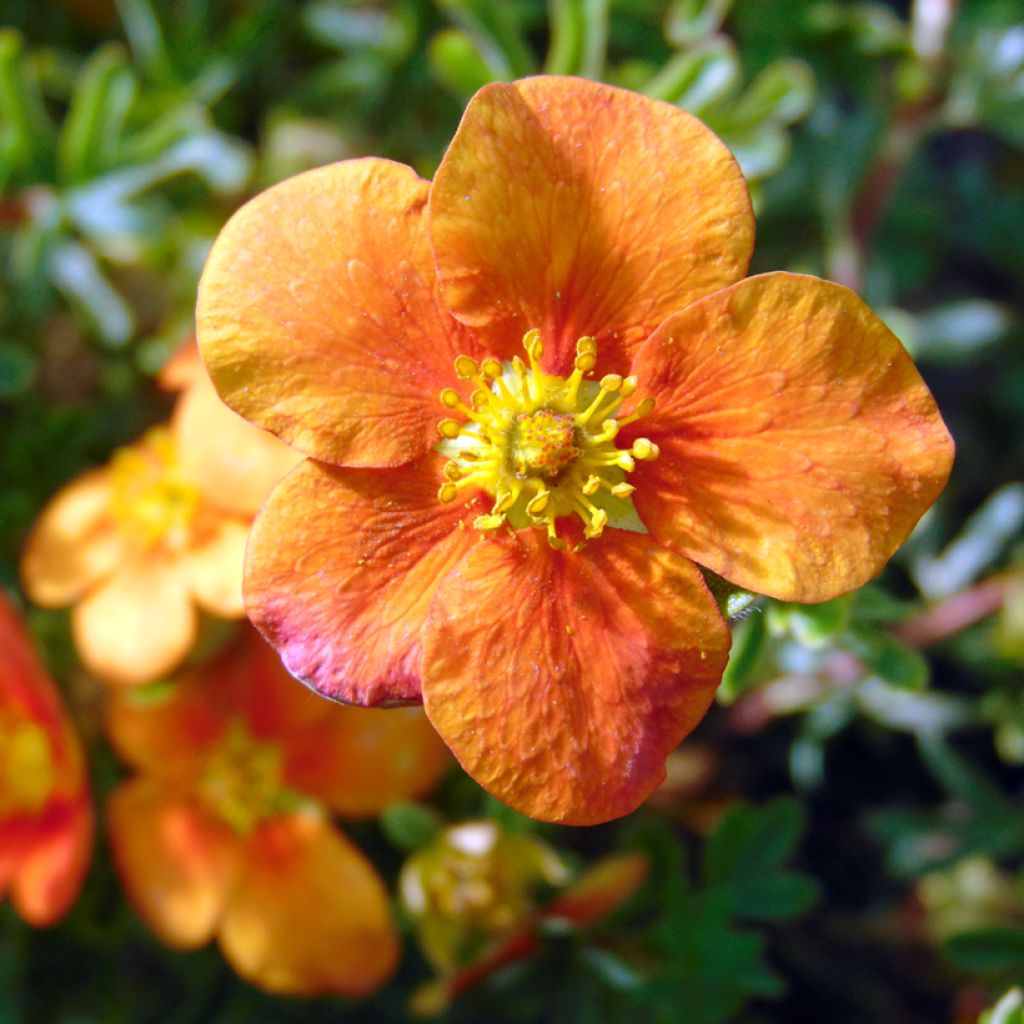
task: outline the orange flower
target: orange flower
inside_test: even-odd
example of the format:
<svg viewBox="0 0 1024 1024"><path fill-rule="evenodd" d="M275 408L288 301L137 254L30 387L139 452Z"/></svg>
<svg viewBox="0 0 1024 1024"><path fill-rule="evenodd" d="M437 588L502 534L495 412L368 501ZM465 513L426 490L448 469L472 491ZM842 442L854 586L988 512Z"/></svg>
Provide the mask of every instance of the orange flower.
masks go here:
<svg viewBox="0 0 1024 1024"><path fill-rule="evenodd" d="M115 746L139 773L116 790L107 809L112 848L126 890L143 919L164 942L178 948L198 948L216 936L227 959L242 976L265 989L281 993L365 995L383 983L393 970L399 948L383 883L370 863L331 823L328 810L350 817L373 815L394 800L416 795L431 787L448 764L448 754L420 710L391 714L339 708L293 684L270 649L251 631L238 643L184 678L176 688L155 698L144 690L119 692L111 708L110 731Z"/></svg>
<svg viewBox="0 0 1024 1024"><path fill-rule="evenodd" d="M245 544L251 519L268 491L296 462L296 455L275 439L241 420L221 403L195 355L193 372L187 373L187 361L177 361L184 389L170 424L150 431L138 443L117 452L107 466L84 473L59 493L42 514L29 539L21 566L25 588L34 601L49 608L75 603L72 624L76 646L87 668L110 683L128 685L151 681L175 667L186 656L196 638L196 606L226 619L242 617L241 579Z"/></svg>
<svg viewBox="0 0 1024 1024"><path fill-rule="evenodd" d="M92 854L93 816L82 749L61 704L58 692L33 651L23 623L8 600L0 593L0 814L0 895L9 891L16 909L28 923L39 926L50 925L65 914L79 893Z"/></svg>
<svg viewBox="0 0 1024 1024"><path fill-rule="evenodd" d="M788 600L821 601L858 587L878 573L946 483L954 448L933 400L899 341L851 291L812 277L777 272L743 280L755 233L747 192L736 162L710 130L677 108L604 85L573 79L541 77L483 88L471 102L432 185L397 163L367 158L320 168L277 185L237 212L213 248L200 288L198 337L214 382L229 405L311 456L274 491L255 522L247 556L246 609L296 675L335 699L373 705L418 700L467 771L496 796L534 817L577 824L601 822L634 809L662 779L664 758L706 713L726 661L731 637L698 564L747 589Z"/></svg>

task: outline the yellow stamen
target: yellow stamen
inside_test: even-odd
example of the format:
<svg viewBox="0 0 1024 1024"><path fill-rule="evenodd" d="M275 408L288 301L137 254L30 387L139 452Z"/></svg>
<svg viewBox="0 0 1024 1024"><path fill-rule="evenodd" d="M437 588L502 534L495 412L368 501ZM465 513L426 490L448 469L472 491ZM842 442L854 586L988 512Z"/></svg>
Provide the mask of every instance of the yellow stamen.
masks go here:
<svg viewBox="0 0 1024 1024"><path fill-rule="evenodd" d="M623 472L632 472L637 461L657 458L658 446L648 438L636 438L627 449L617 448L614 442L622 427L653 411L653 398L640 399L628 417L616 418L617 409L637 390L638 378L609 372L593 383L585 377L597 365L597 344L592 336L578 339L572 370L566 378L547 373L541 365L545 350L539 330L533 328L523 336L525 358L513 357L509 371L491 357L479 363L465 355L455 358L456 375L477 385L467 406L453 387L441 391L441 405L465 417L463 421L445 417L437 424L442 440L438 448L449 460L437 497L448 503L464 490L478 488L494 498L490 514L477 516L472 525L485 532L504 526L514 530L531 525L544 529L549 543L561 551L567 546L558 534L557 521L569 515L581 521L585 538L599 538L615 515L619 526L635 517L630 500L635 488L622 480Z"/></svg>

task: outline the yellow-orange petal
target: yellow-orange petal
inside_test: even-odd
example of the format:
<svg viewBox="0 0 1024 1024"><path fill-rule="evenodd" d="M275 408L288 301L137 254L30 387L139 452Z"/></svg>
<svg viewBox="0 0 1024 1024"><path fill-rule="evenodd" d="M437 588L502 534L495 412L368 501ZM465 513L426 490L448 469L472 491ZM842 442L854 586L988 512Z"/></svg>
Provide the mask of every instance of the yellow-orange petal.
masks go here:
<svg viewBox="0 0 1024 1024"><path fill-rule="evenodd" d="M208 527L183 556L184 567L193 596L203 609L219 617L228 619L241 618L244 614L242 584L246 545L250 523L230 516L210 516Z"/></svg>
<svg viewBox="0 0 1024 1024"><path fill-rule="evenodd" d="M68 911L80 892L92 855L94 824L93 809L87 793L82 789L74 800L49 808L24 858L20 862L11 882L11 894L14 905L21 917L30 924L41 927L55 923Z"/></svg>
<svg viewBox="0 0 1024 1024"><path fill-rule="evenodd" d="M107 816L112 852L123 885L135 909L147 925L164 943L179 948L194 948L209 942L218 928L237 875L241 848L240 838L195 800L162 784L160 779L141 777L121 785L110 798Z"/></svg>
<svg viewBox="0 0 1024 1024"><path fill-rule="evenodd" d="M77 650L87 668L105 681L118 685L133 685L155 680L173 669L188 653L196 635L196 614L193 606L188 578L182 565L172 558L154 553L151 557L139 556L120 566L110 578L91 592L75 607L72 617L72 630Z"/></svg>
<svg viewBox="0 0 1024 1024"><path fill-rule="evenodd" d="M92 585L112 571L124 555L124 546L111 512L111 495L108 469L103 468L84 473L59 492L41 514L30 535L21 561L21 574L26 591L34 602L45 607L61 607L77 599Z"/></svg>
<svg viewBox="0 0 1024 1024"><path fill-rule="evenodd" d="M199 352L195 337L192 334L168 360L161 369L156 378L159 386L168 391L183 391L199 379L207 377Z"/></svg>
<svg viewBox="0 0 1024 1024"><path fill-rule="evenodd" d="M355 466L393 466L417 457L436 443L437 393L451 382L454 355L472 346L439 301L423 213L429 185L404 165L368 157L327 166L290 178L258 196L234 215L213 247L200 284L197 323L199 346L218 391L235 410L305 453L333 463Z"/></svg>
<svg viewBox="0 0 1024 1024"><path fill-rule="evenodd" d="M226 406L217 394L200 362L196 375L177 402L172 420L172 429L176 440L179 465L183 476L198 487L206 504L246 517L254 515L272 488L302 458L299 454L270 434L250 424Z"/></svg>
<svg viewBox="0 0 1024 1024"><path fill-rule="evenodd" d="M348 703L372 705L420 702L420 632L436 582L481 538L474 529L459 529L459 524L483 510L476 502L441 504L436 497L443 459L432 454L406 467L390 470L346 470L308 460L291 473L273 492L253 524L247 553L245 589L248 616L278 650L287 669L327 696Z"/></svg>
<svg viewBox="0 0 1024 1024"><path fill-rule="evenodd" d="M808 276L778 273L755 277L706 298L665 321L639 353L633 369L656 400L655 413L642 421L643 431L661 447L655 462L639 462L629 481L637 487L633 499L644 523L659 540L743 587L786 600L820 602L860 586L876 575L942 490L951 468L954 446L931 395L899 341L851 290Z"/></svg>
<svg viewBox="0 0 1024 1024"><path fill-rule="evenodd" d="M419 707L384 710L331 706L317 726L300 737L287 748L284 775L290 785L321 800L337 813L351 817L377 814L394 801L413 798L429 792L452 762L449 752Z"/></svg>
<svg viewBox="0 0 1024 1024"><path fill-rule="evenodd" d="M399 944L391 919L387 892L375 869L357 849L327 821L315 815L295 815L266 821L249 837L238 880L220 930L220 944L228 961L244 978L274 993L311 995L335 993L353 996L368 995L390 976L397 960Z"/></svg>
<svg viewBox="0 0 1024 1024"><path fill-rule="evenodd" d="M487 543L474 548L438 588L424 634L423 691L426 713L468 773L493 794L531 817L571 824L595 824L633 811L665 776L664 758L706 713L724 668L730 644L729 632L696 566L640 534L610 530L582 552L554 552L535 531Z"/></svg>
<svg viewBox="0 0 1024 1024"><path fill-rule="evenodd" d="M663 318L694 299L742 278L753 248L754 222L743 176L727 148L701 122L676 107L610 86L573 78L535 77L515 83L488 85L473 98L430 190L429 219L439 275L451 311L481 336L497 356L509 359L526 330L540 327L547 367L560 373L569 369L578 337L595 335L604 367L624 373L629 356Z"/></svg>

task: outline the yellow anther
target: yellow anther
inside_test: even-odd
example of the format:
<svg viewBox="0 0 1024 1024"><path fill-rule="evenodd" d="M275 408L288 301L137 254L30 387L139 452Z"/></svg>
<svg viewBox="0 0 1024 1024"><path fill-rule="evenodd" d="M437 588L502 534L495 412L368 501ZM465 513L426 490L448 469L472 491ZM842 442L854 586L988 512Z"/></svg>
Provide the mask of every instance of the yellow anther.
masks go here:
<svg viewBox="0 0 1024 1024"><path fill-rule="evenodd" d="M557 535L554 520L548 520L547 525L547 542L552 549L562 551L566 550L566 542Z"/></svg>
<svg viewBox="0 0 1024 1024"><path fill-rule="evenodd" d="M464 355L460 355L456 357L454 365L456 375L459 379L468 380L479 374L479 368L476 362L470 357Z"/></svg>
<svg viewBox="0 0 1024 1024"><path fill-rule="evenodd" d="M592 354L596 354L597 346L595 338L591 336L583 336L577 340L575 348L578 355L586 353Z"/></svg>
<svg viewBox="0 0 1024 1024"><path fill-rule="evenodd" d="M482 410L489 404L490 398L490 394L486 391L482 389L477 389L472 392L470 398L472 408L476 411Z"/></svg>
<svg viewBox="0 0 1024 1024"><path fill-rule="evenodd" d="M610 491L615 497L623 499L627 498L635 492L636 488L630 484L624 482L611 486Z"/></svg>
<svg viewBox="0 0 1024 1024"><path fill-rule="evenodd" d="M449 503L455 499L459 490L454 483L447 481L441 485L438 491L438 500L443 503Z"/></svg>
<svg viewBox="0 0 1024 1024"><path fill-rule="evenodd" d="M639 383L638 377L632 375L624 378L620 391L621 396L624 398L628 397L634 393Z"/></svg>
<svg viewBox="0 0 1024 1024"><path fill-rule="evenodd" d="M458 420L447 418L440 421L437 428L440 435L445 438L450 439L457 438L461 431L462 425Z"/></svg>
<svg viewBox="0 0 1024 1024"><path fill-rule="evenodd" d="M600 388L608 392L614 392L620 389L623 384L623 377L618 374L606 374L599 382Z"/></svg>
<svg viewBox="0 0 1024 1024"><path fill-rule="evenodd" d="M526 507L526 511L529 516L534 517L540 516L544 512L548 505L551 494L547 491L542 491L527 503Z"/></svg>
<svg viewBox="0 0 1024 1024"><path fill-rule="evenodd" d="M533 328L524 334L523 345L528 355L532 362L538 362L542 357L544 351L539 329Z"/></svg>
<svg viewBox="0 0 1024 1024"><path fill-rule="evenodd" d="M495 513L500 513L507 512L516 501L518 494L512 491L508 491L498 495L492 510Z"/></svg>
<svg viewBox="0 0 1024 1024"><path fill-rule="evenodd" d="M488 514L477 516L474 520L473 524L476 529L484 531L490 531L498 529L502 526L505 521L505 516L502 514Z"/></svg>
<svg viewBox="0 0 1024 1024"><path fill-rule="evenodd" d="M446 407L450 409L455 409L461 404L462 400L458 392L451 388L446 388L440 394L440 402Z"/></svg>
<svg viewBox="0 0 1024 1024"><path fill-rule="evenodd" d="M483 376L489 379L494 379L502 376L502 365L500 361L490 356L481 363L481 371Z"/></svg>
<svg viewBox="0 0 1024 1024"><path fill-rule="evenodd" d="M596 355L589 353L584 353L576 356L574 360L574 369L584 373L593 369L596 364Z"/></svg>
<svg viewBox="0 0 1024 1024"><path fill-rule="evenodd" d="M659 447L648 438L642 437L636 439L631 447L630 452L635 458L644 461L652 461L657 458L660 453Z"/></svg>
<svg viewBox="0 0 1024 1024"><path fill-rule="evenodd" d="M460 479L464 476L464 471L457 463L449 461L444 467L442 472L445 480L452 481L456 481Z"/></svg>
<svg viewBox="0 0 1024 1024"><path fill-rule="evenodd" d="M608 513L603 509L597 509L593 514L590 522L584 531L586 536L593 538L601 536L608 522Z"/></svg>
<svg viewBox="0 0 1024 1024"><path fill-rule="evenodd" d="M655 400L652 396L647 396L638 403L633 414L637 417L641 417L649 415L653 410L655 406Z"/></svg>
<svg viewBox="0 0 1024 1024"><path fill-rule="evenodd" d="M583 484L581 489L583 494L589 496L597 493L601 485L601 478L596 475L591 474Z"/></svg>

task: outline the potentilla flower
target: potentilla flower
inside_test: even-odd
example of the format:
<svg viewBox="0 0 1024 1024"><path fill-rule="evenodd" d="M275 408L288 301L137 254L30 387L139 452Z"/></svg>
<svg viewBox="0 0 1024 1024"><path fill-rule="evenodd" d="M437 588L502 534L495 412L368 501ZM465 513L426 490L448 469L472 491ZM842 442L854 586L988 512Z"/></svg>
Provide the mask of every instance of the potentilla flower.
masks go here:
<svg viewBox="0 0 1024 1024"><path fill-rule="evenodd" d="M63 489L43 512L28 541L22 564L23 583L33 600L47 608L75 604L72 621L75 644L84 663L94 674L113 684L130 685L150 681L173 669L187 655L197 636L197 607L226 620L243 616L241 585L245 545L252 517L269 490L296 463L296 453L228 410L218 399L196 355L176 362L175 385L183 388L170 423L150 430L139 442L118 451L106 466L84 473Z"/></svg>
<svg viewBox="0 0 1024 1024"><path fill-rule="evenodd" d="M52 924L65 914L80 892L92 853L93 814L82 747L63 708L57 690L33 650L23 621L0 591L0 844L0 896L9 894L16 910L28 923L39 926Z"/></svg>
<svg viewBox="0 0 1024 1024"><path fill-rule="evenodd" d="M850 290L812 277L777 272L744 280L755 234L748 193L736 162L710 130L678 108L604 85L566 78L540 77L483 88L472 101L432 184L402 165L374 159L348 161L300 175L258 196L234 216L213 248L200 288L198 340L215 384L229 405L310 456L276 488L255 522L247 554L247 610L294 674L334 699L369 705L418 701L467 771L496 796L534 817L577 824L599 822L632 811L662 779L665 757L705 714L722 674L731 636L698 565L743 588L787 600L818 602L856 588L877 574L945 484L954 448L933 400L899 341Z"/></svg>
<svg viewBox="0 0 1024 1024"><path fill-rule="evenodd" d="M111 709L110 732L114 745L139 774L114 791L107 815L115 861L127 892L140 915L161 940L176 948L196 948L216 937L226 958L243 977L269 991L294 994L339 993L362 996L382 984L393 970L399 948L384 884L371 864L331 821L330 811L351 818L373 816L394 800L410 798L429 790L449 763L448 753L419 709L369 713L331 705L293 683L272 651L254 632L246 632L239 642L162 693L132 690L118 692Z"/></svg>

